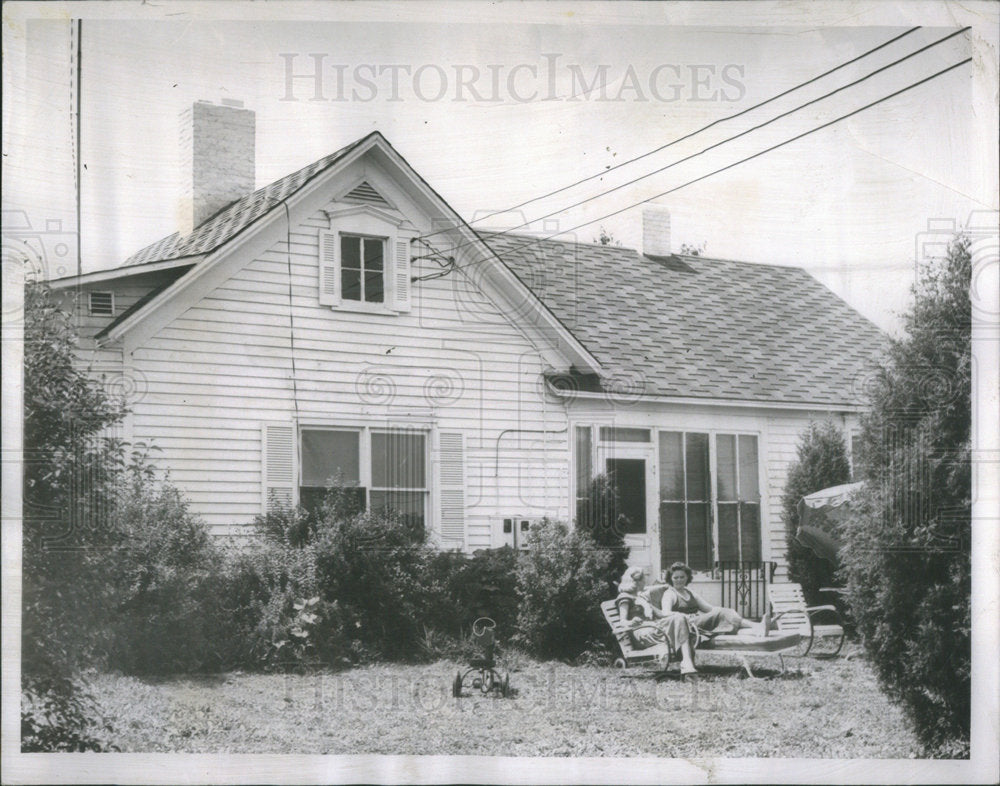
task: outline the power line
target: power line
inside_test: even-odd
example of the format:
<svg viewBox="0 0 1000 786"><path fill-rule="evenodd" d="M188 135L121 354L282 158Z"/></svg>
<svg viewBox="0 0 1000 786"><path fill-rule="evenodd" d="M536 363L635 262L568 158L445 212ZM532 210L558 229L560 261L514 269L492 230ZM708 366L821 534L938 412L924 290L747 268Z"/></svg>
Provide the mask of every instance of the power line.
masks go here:
<svg viewBox="0 0 1000 786"><path fill-rule="evenodd" d="M965 27L879 68L860 78L776 116L759 124L655 170L649 172L619 185L603 191L559 209L512 227L507 228L496 234L504 235L534 223L562 213L615 192L658 174L762 128L792 114L857 85L923 52L971 29L971 27Z"/></svg>
<svg viewBox="0 0 1000 786"><path fill-rule="evenodd" d="M777 144L707 174L686 182L678 186L605 215L585 222L545 237L534 239L506 251L505 253L515 253L532 246L614 216L650 201L670 194L751 160L759 157L853 116L926 83L972 61L970 57L859 108ZM455 270L462 270L483 260L474 260L463 265L456 266ZM483 240L494 257L500 256Z"/></svg>
<svg viewBox="0 0 1000 786"><path fill-rule="evenodd" d="M586 177L552 191L530 199L503 210L492 212L468 223L477 223L497 215L512 211L557 194L653 155L690 138L719 124L732 120L766 105L819 80L872 54L919 30L921 26L916 26L861 54L822 73L752 106L733 114L716 120L698 129L647 152L602 171ZM420 236L424 239L449 230L443 229Z"/></svg>

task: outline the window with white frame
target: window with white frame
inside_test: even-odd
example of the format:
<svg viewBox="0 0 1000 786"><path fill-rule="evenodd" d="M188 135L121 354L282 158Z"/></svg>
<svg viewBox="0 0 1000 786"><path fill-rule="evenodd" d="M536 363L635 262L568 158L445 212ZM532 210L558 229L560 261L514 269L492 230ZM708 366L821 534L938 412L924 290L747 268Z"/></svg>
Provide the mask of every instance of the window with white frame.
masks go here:
<svg viewBox="0 0 1000 786"><path fill-rule="evenodd" d="M574 428L574 470L577 520L590 516L588 493L589 484L594 472L593 451L595 444L626 446L648 444L658 457L658 490L646 490L645 494L658 493L661 564L666 566L675 561L685 562L695 570L712 571L716 562L754 562L762 560L758 438L756 434L734 432L653 430L646 428L597 427L579 425ZM645 484L619 481L614 484L619 495L645 488ZM644 507L645 499L619 500L619 507ZM610 471L621 471L618 463L612 458L606 463Z"/></svg>
<svg viewBox="0 0 1000 786"><path fill-rule="evenodd" d="M319 232L319 303L336 309L384 314L400 313L411 310L410 242L417 234L416 229L398 212L364 204L327 211L331 229Z"/></svg>
<svg viewBox="0 0 1000 786"><path fill-rule="evenodd" d="M351 301L371 303L383 303L385 299L385 252L386 238L362 237L363 236L340 235L340 270L342 299Z"/></svg>
<svg viewBox="0 0 1000 786"><path fill-rule="evenodd" d="M342 489L357 510L391 510L416 526L425 527L429 492L426 431L369 428L303 427L300 433L300 472L299 501L308 510L317 510L330 488Z"/></svg>
<svg viewBox="0 0 1000 786"><path fill-rule="evenodd" d="M710 570L716 561L760 561L761 555L758 444L756 435L694 432L660 431L659 438L661 562L665 565L678 561L685 562L696 570Z"/></svg>

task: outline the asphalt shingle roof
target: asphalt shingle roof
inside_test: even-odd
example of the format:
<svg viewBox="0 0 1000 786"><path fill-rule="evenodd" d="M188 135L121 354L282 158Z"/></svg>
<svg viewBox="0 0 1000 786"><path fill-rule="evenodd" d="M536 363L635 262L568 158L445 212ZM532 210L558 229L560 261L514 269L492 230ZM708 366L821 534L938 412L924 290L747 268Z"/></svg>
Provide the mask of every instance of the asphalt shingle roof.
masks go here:
<svg viewBox="0 0 1000 786"><path fill-rule="evenodd" d="M482 233L483 238L606 369L600 387L627 399L648 395L825 405L855 405L863 403L860 394L867 366L886 338L879 330L802 269L689 256L649 257L622 247L534 240L522 236ZM209 253L229 241L285 199L368 139L371 134L232 203L184 237L177 232L135 253L122 267ZM592 388L596 381L580 379L581 390Z"/></svg>
<svg viewBox="0 0 1000 786"><path fill-rule="evenodd" d="M176 232L144 248L126 260L123 266L131 266L151 262L168 260L208 253L220 247L300 188L307 182L334 164L349 152L369 138L370 134L333 153L234 202L201 224L188 235L182 236Z"/></svg>
<svg viewBox="0 0 1000 786"><path fill-rule="evenodd" d="M483 238L605 367L602 386L626 397L650 395L828 405L862 405L861 390L869 365L886 336L803 269L691 256L649 257L627 248L546 240L539 242L514 235L483 234Z"/></svg>

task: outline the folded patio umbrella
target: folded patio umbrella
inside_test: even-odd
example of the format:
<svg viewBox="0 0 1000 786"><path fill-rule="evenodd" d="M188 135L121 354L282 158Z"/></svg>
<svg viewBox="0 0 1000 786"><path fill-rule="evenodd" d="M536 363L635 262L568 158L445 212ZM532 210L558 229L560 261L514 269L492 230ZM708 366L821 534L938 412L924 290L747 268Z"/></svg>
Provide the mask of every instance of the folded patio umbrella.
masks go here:
<svg viewBox="0 0 1000 786"><path fill-rule="evenodd" d="M795 537L798 542L811 550L819 557L830 562L835 566L839 564L838 554L841 544L837 537L839 526L849 513L852 496L864 484L861 482L835 486L812 493L803 497L799 504L800 524Z"/></svg>
<svg viewBox="0 0 1000 786"><path fill-rule="evenodd" d="M800 525L795 536L796 541L813 552L816 556L829 562L835 566L839 566L839 552L841 545L837 539L818 527L806 525Z"/></svg>

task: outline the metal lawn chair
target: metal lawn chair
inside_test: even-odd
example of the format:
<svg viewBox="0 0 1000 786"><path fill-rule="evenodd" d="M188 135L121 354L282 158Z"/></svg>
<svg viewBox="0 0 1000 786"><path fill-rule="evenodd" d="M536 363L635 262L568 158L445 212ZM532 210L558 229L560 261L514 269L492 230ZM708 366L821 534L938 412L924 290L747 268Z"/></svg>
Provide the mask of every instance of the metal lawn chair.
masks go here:
<svg viewBox="0 0 1000 786"><path fill-rule="evenodd" d="M778 630L782 632L798 632L805 642L805 649L800 653L804 656L809 653L817 643L825 640L836 639L833 650L812 653L818 657L836 657L842 649L846 635L840 613L834 605L807 606L801 585L796 583L768 584L768 596L772 617Z"/></svg>

